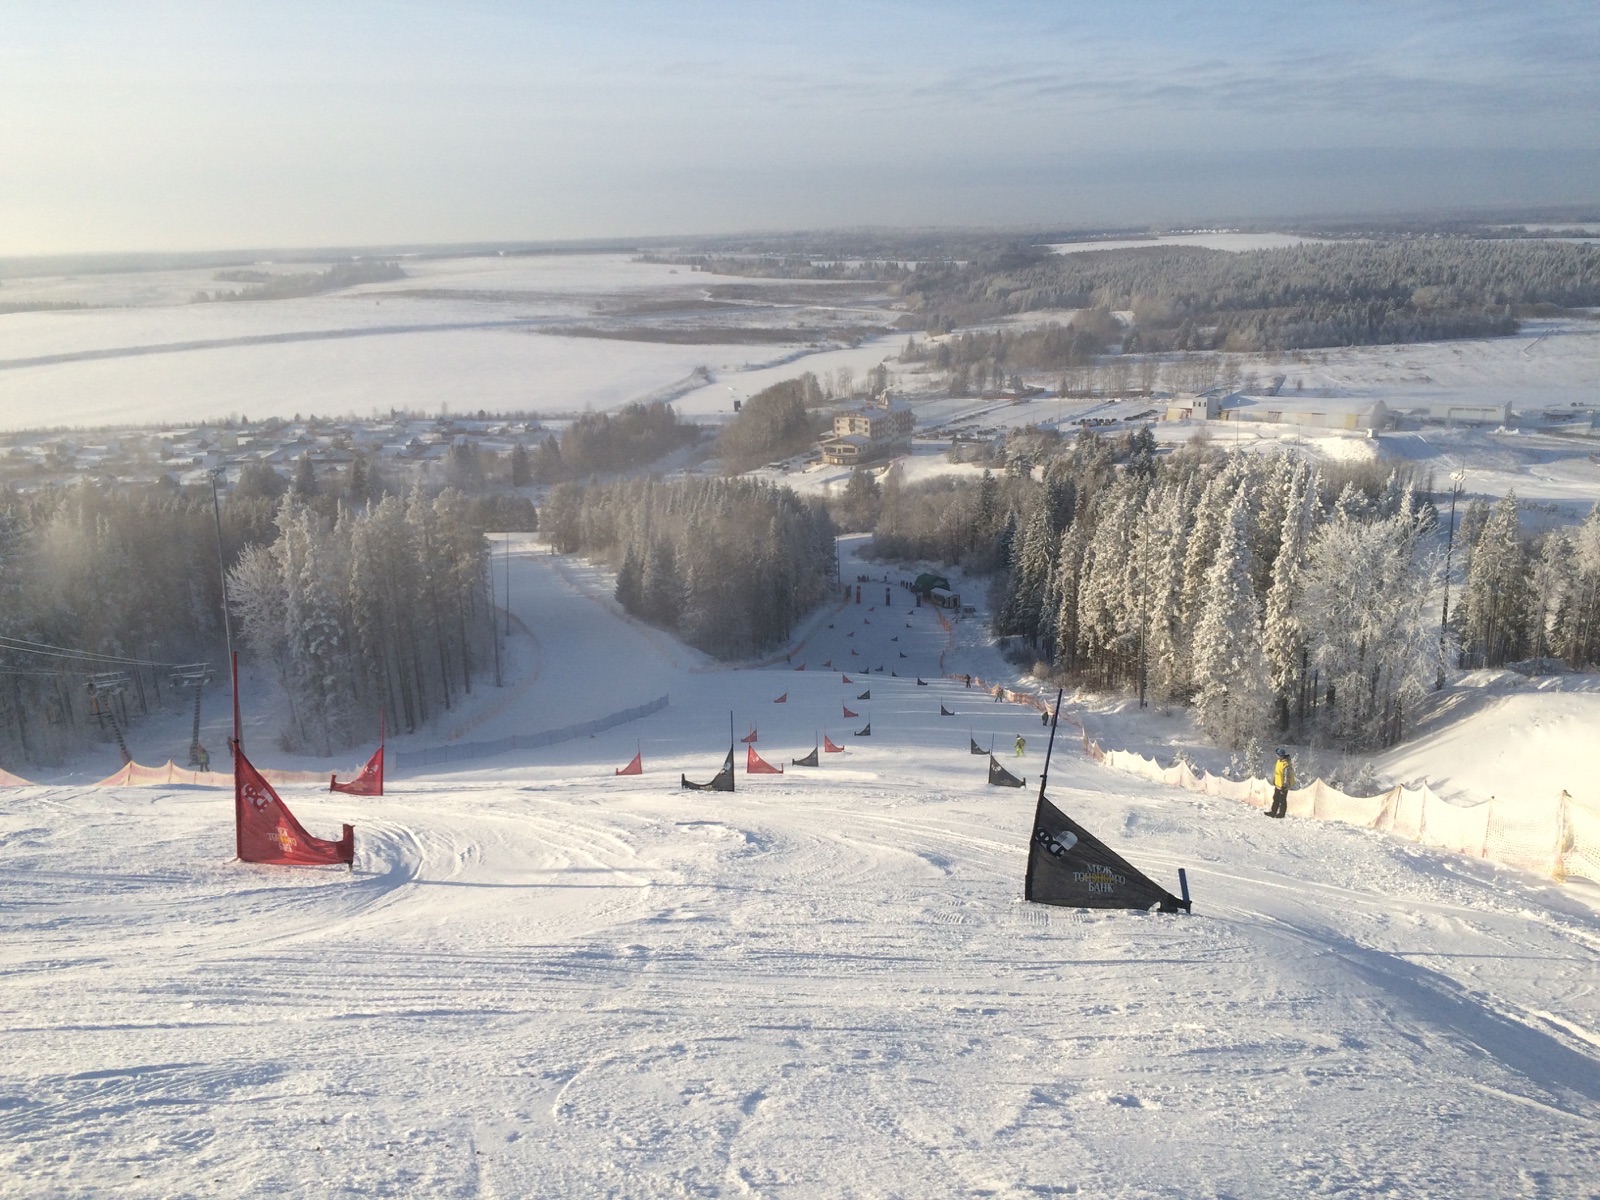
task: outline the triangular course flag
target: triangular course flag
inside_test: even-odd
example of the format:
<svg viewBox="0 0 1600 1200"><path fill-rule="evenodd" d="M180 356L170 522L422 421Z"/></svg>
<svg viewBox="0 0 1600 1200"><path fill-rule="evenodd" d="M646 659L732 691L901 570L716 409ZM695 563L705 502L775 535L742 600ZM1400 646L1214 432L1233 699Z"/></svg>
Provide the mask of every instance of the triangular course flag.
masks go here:
<svg viewBox="0 0 1600 1200"><path fill-rule="evenodd" d="M856 697L858 700L871 700L870 688Z"/></svg>
<svg viewBox="0 0 1600 1200"><path fill-rule="evenodd" d="M1002 766L991 753L989 757L988 780L989 785L1021 788L1025 786L1025 779L1015 776Z"/></svg>
<svg viewBox="0 0 1600 1200"><path fill-rule="evenodd" d="M642 775L642 749L633 758L626 766L615 770L614 775L621 776Z"/></svg>
<svg viewBox="0 0 1600 1200"><path fill-rule="evenodd" d="M983 755L990 752L984 749L977 744L974 737L973 739L969 734L970 752L973 755Z"/></svg>
<svg viewBox="0 0 1600 1200"><path fill-rule="evenodd" d="M810 767L819 767L818 749L814 746L813 750L803 757L791 759L791 765Z"/></svg>
<svg viewBox="0 0 1600 1200"><path fill-rule="evenodd" d="M747 774L783 774L783 766L775 766L762 759L753 746L748 746L747 751Z"/></svg>
<svg viewBox="0 0 1600 1200"><path fill-rule="evenodd" d="M855 736L860 737L867 737L871 736L871 723L870 722L860 730L856 731Z"/></svg>
<svg viewBox="0 0 1600 1200"><path fill-rule="evenodd" d="M1056 807L1047 799L1046 786L1056 724L1052 719L1051 736L1034 816L1024 891L1025 899L1034 902L1068 907L1148 910L1157 906L1162 913L1189 912L1191 907L1185 873L1179 870L1182 899L1165 890ZM1053 714L1059 714L1062 694L1059 690Z"/></svg>
<svg viewBox="0 0 1600 1200"><path fill-rule="evenodd" d="M1161 912L1189 911L1189 902L1173 896L1055 807L1048 799L1041 795L1036 806L1024 894L1029 901L1071 907L1148 909L1159 904Z"/></svg>
<svg viewBox="0 0 1600 1200"><path fill-rule="evenodd" d="M849 684L853 682L851 678L846 674L842 674L842 683Z"/></svg>
<svg viewBox="0 0 1600 1200"><path fill-rule="evenodd" d="M706 790L731 792L735 791L734 773L734 751L731 744L721 770L713 779L704 784L693 783L687 780L686 776L680 773L681 788L688 790Z"/></svg>
<svg viewBox="0 0 1600 1200"><path fill-rule="evenodd" d="M775 703L787 703L787 691L773 701Z"/></svg>
<svg viewBox="0 0 1600 1200"><path fill-rule="evenodd" d="M330 791L356 795L383 796L384 768L384 757L386 742L386 712L380 708L380 746L354 778L343 784L339 783L336 775L330 775Z"/></svg>
<svg viewBox="0 0 1600 1200"><path fill-rule="evenodd" d="M339 841L315 838L308 834L267 781L245 757L236 744L234 757L237 851L240 861L285 865L353 865L354 831L352 825L344 824Z"/></svg>
<svg viewBox="0 0 1600 1200"><path fill-rule="evenodd" d="M844 753L845 747L832 743L830 738L825 733L823 741L823 748L826 753Z"/></svg>
<svg viewBox="0 0 1600 1200"><path fill-rule="evenodd" d="M380 746L354 778L344 783L339 782L336 775L330 776L330 791L363 796L383 796L384 747Z"/></svg>
<svg viewBox="0 0 1600 1200"><path fill-rule="evenodd" d="M928 684L919 677L916 680L916 686L928 686Z"/></svg>
<svg viewBox="0 0 1600 1200"><path fill-rule="evenodd" d="M940 716L953 716L957 715L952 711L947 709L941 702L940 707Z"/></svg>
<svg viewBox="0 0 1600 1200"><path fill-rule="evenodd" d="M860 714L849 709L848 706L842 706L843 710L843 716L846 718L854 718L859 716Z"/></svg>
<svg viewBox="0 0 1600 1200"><path fill-rule="evenodd" d="M752 744L758 741L758 730L754 726L749 734L739 740L741 744Z"/></svg>

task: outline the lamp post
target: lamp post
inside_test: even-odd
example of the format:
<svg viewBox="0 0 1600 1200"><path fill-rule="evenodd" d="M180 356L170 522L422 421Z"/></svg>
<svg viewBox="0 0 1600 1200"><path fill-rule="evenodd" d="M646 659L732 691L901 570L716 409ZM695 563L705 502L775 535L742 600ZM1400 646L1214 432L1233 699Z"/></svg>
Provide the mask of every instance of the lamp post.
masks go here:
<svg viewBox="0 0 1600 1200"><path fill-rule="evenodd" d="M1445 681L1444 662L1448 625L1450 576L1453 554L1453 540L1456 505L1457 500L1462 491L1466 472L1462 470L1451 474L1451 503L1447 537L1447 555L1444 582L1443 608L1439 643L1440 651L1439 667L1436 682L1436 690L1442 690Z"/></svg>

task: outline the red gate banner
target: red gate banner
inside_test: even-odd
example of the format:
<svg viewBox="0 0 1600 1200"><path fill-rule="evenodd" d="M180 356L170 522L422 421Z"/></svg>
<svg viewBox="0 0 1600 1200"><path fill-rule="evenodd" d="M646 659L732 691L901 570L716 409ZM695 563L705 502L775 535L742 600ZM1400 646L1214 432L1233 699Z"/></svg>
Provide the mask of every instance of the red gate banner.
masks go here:
<svg viewBox="0 0 1600 1200"><path fill-rule="evenodd" d="M308 834L269 784L245 757L241 750L235 749L235 792L237 853L241 861L287 865L316 865L353 864L354 832L352 825L345 824L339 841L319 839Z"/></svg>
<svg viewBox="0 0 1600 1200"><path fill-rule="evenodd" d="M747 774L782 774L784 769L780 766L775 766L762 759L753 746L749 746L747 750Z"/></svg>
<svg viewBox="0 0 1600 1200"><path fill-rule="evenodd" d="M363 796L383 796L384 749L381 745L353 780L343 783L338 782L336 775L330 777L330 791Z"/></svg>

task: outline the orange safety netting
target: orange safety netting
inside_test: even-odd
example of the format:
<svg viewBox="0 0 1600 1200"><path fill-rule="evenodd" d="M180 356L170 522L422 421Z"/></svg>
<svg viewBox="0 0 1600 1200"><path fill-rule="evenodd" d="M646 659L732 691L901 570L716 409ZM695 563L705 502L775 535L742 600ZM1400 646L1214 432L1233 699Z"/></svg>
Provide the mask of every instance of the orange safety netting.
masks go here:
<svg viewBox="0 0 1600 1200"><path fill-rule="evenodd" d="M232 787L233 781L231 773L208 771L202 772L179 767L170 758L163 766L150 767L130 762L110 776L92 785L102 787L125 786L153 786L179 784L215 787ZM323 783L326 776L319 772L285 771L261 768L258 773L272 784Z"/></svg>

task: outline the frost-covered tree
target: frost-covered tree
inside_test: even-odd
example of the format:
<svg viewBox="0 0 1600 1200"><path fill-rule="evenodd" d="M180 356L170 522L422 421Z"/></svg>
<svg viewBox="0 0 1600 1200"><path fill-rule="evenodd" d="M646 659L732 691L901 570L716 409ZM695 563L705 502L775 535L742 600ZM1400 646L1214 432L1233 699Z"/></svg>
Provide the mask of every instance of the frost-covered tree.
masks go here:
<svg viewBox="0 0 1600 1200"><path fill-rule="evenodd" d="M1301 616L1317 687L1315 725L1322 736L1346 747L1370 749L1391 744L1402 736L1405 719L1430 688L1441 663L1436 626L1428 615L1428 601L1439 586L1440 556L1422 552L1418 522L1405 514L1368 522L1337 514L1314 532L1303 576Z"/></svg>
<svg viewBox="0 0 1600 1200"><path fill-rule="evenodd" d="M1498 667L1521 656L1527 644L1526 560L1519 538L1519 511L1515 492L1510 492L1491 509L1472 546L1463 608L1463 647L1470 661L1480 666Z"/></svg>
<svg viewBox="0 0 1600 1200"><path fill-rule="evenodd" d="M1303 461L1295 465L1284 488L1277 550L1267 596L1263 634L1263 648L1275 701L1279 728L1287 727L1292 711L1297 717L1304 718L1305 625L1300 607L1301 577L1310 543L1315 515L1318 486L1315 474Z"/></svg>
<svg viewBox="0 0 1600 1200"><path fill-rule="evenodd" d="M1241 486L1232 499L1221 523L1214 560L1206 575L1204 595L1194 633L1194 648L1197 716L1204 730L1221 745L1243 751L1268 719L1270 694L1261 642L1260 622L1251 581L1251 521L1249 488Z"/></svg>
<svg viewBox="0 0 1600 1200"><path fill-rule="evenodd" d="M1596 504L1585 521L1571 536L1570 584L1565 591L1555 619L1555 649L1571 666L1580 667L1600 663L1600 504Z"/></svg>

